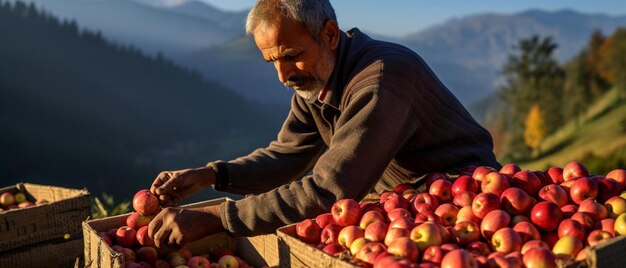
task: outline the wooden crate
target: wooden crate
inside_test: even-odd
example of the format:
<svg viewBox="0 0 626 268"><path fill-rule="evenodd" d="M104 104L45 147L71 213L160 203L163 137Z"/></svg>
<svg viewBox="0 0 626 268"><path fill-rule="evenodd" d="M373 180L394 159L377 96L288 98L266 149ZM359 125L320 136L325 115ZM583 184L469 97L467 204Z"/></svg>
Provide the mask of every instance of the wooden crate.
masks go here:
<svg viewBox="0 0 626 268"><path fill-rule="evenodd" d="M86 189L74 189L25 183L20 183L16 185L0 189L0 193L8 191L14 193L21 191L25 193L30 200L46 200L50 203L24 208L8 210L0 213L0 254L11 250L29 248L42 243L66 240L68 236L73 239L82 237L81 222L87 219L91 213L89 193Z"/></svg>
<svg viewBox="0 0 626 268"><path fill-rule="evenodd" d="M236 254L254 267L273 266L278 266L278 248L276 235L265 235L253 237L232 237L224 233L218 233L193 242L185 246L191 250L194 255L204 254L219 249L227 248L233 250ZM126 217L131 214L126 214L117 216L83 222L84 252L84 261L85 267L102 267L125 268L125 262L123 254L114 251L99 237L98 232L104 231L125 225ZM182 206L185 208L193 208L219 204L228 199L221 197L220 199L210 200Z"/></svg>
<svg viewBox="0 0 626 268"><path fill-rule="evenodd" d="M82 237L58 241L50 241L34 246L28 246L25 248L16 249L7 251L0 254L0 267L74 267L77 259L81 257L83 253L83 242Z"/></svg>

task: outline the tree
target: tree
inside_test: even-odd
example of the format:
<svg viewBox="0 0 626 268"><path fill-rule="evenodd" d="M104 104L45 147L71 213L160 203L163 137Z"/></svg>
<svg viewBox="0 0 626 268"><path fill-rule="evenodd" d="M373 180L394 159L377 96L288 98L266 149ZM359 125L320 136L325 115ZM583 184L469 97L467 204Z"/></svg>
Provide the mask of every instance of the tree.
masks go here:
<svg viewBox="0 0 626 268"><path fill-rule="evenodd" d="M606 80L620 88L622 98L625 98L624 93L626 90L626 28L618 28L613 34L604 41L600 47L600 52L604 68L604 75Z"/></svg>
<svg viewBox="0 0 626 268"><path fill-rule="evenodd" d="M537 104L532 105L525 122L524 140L526 144L534 150L537 151L544 137L545 133L545 129L544 116L539 105Z"/></svg>

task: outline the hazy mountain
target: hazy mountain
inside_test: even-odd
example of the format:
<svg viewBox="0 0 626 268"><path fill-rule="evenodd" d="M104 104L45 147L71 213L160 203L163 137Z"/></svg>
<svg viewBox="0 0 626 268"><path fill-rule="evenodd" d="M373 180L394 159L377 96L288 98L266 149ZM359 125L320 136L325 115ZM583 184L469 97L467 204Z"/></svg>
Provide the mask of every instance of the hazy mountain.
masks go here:
<svg viewBox="0 0 626 268"><path fill-rule="evenodd" d="M245 13L225 12L214 8L203 2L193 1L184 1L176 5L159 5L160 1L118 0L26 0L34 3L60 18L75 19L81 27L102 32L106 38L123 44L130 44L152 54L160 50L167 56L176 58L183 54L187 55L192 51L218 44L242 34L244 26Z"/></svg>

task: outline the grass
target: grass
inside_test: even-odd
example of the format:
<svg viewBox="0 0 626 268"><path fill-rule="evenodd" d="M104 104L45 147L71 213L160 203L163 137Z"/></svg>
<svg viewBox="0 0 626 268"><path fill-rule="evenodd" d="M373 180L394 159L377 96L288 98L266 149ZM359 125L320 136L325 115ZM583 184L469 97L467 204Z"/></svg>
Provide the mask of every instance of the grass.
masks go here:
<svg viewBox="0 0 626 268"><path fill-rule="evenodd" d="M590 106L586 113L581 116L578 120L569 122L558 131L545 139L541 146L541 150L543 153L540 157L529 162L519 164L523 169L539 170L543 170L552 165L561 167L571 161L580 161L587 155L592 154L598 156L606 156L618 149L626 146L626 131L623 126L623 123L626 118L626 103L618 97L618 93L617 89L612 89L602 98L597 101Z"/></svg>

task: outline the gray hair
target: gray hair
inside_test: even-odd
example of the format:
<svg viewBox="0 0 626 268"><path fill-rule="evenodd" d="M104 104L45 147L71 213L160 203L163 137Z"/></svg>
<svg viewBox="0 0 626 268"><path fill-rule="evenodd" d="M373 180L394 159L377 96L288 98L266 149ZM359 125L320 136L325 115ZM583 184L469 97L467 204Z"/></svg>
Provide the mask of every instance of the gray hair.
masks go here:
<svg viewBox="0 0 626 268"><path fill-rule="evenodd" d="M258 26L263 22L270 22L280 16L304 24L307 30L315 40L317 40L325 24L328 20L332 20L337 21L333 7L328 0L259 0L252 8L247 16L246 27L246 34L252 35Z"/></svg>

